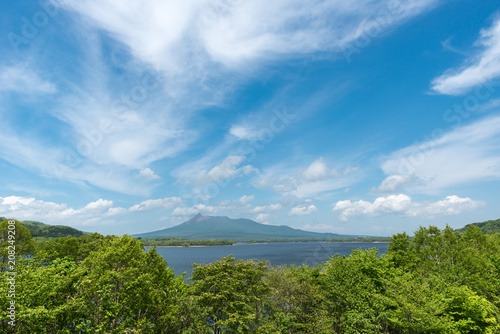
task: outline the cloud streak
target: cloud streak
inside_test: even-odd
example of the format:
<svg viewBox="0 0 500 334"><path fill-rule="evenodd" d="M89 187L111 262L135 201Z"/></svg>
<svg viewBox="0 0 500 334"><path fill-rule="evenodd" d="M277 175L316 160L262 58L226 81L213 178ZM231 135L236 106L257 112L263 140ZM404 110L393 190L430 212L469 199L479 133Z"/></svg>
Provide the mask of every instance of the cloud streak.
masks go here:
<svg viewBox="0 0 500 334"><path fill-rule="evenodd" d="M112 36L129 47L136 57L165 71L177 73L190 69L195 58L202 74L216 62L230 68L248 69L249 61L253 62L271 59L276 55L288 55L337 50L341 47L355 40L372 28L375 21L383 19L385 29L418 15L436 5L439 1L431 0L391 1L378 1L358 0L347 3L337 1L315 0L306 4L299 0L277 0L270 3L264 0L223 2L201 0L184 3L169 1L152 0L136 4L127 4L114 0L85 0L78 2L57 1L64 7L91 19L97 27L109 32Z"/></svg>
<svg viewBox="0 0 500 334"><path fill-rule="evenodd" d="M389 178L381 185L383 189L388 190L404 183L412 178L419 179L418 183L411 186L412 190L422 193L430 193L437 192L448 187L475 182L481 182L500 179L500 116L485 118L465 126L454 129L434 139L407 147L392 153L381 165L383 171L388 175L397 175L398 180Z"/></svg>
<svg viewBox="0 0 500 334"><path fill-rule="evenodd" d="M17 64L9 67L0 68L0 92L17 93L28 95L31 94L39 95L48 94L52 94L57 92L57 88L55 84L49 81L44 79L37 73L26 65L21 64Z"/></svg>
<svg viewBox="0 0 500 334"><path fill-rule="evenodd" d="M479 39L474 43L483 50L474 57L469 59L460 67L455 69L451 69L446 72L432 81L432 89L436 92L441 94L456 95L465 94L473 88L483 84L500 76L500 16L494 22L490 28L481 30Z"/></svg>

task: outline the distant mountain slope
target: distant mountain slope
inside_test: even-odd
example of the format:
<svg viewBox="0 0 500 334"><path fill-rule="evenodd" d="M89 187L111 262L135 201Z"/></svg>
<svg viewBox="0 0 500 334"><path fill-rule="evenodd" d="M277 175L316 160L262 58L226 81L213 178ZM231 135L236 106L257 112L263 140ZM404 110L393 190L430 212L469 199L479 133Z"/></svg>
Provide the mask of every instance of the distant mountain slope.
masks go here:
<svg viewBox="0 0 500 334"><path fill-rule="evenodd" d="M204 216L199 214L189 220L179 225L173 227L147 233L137 234L134 236L145 238L154 238L167 237L191 239L226 239L238 241L253 240L294 239L320 239L343 238L352 238L357 236L349 235L343 235L331 233L320 233L304 231L286 226L277 226L258 223L249 219L233 219L226 217L220 217Z"/></svg>
<svg viewBox="0 0 500 334"><path fill-rule="evenodd" d="M500 219L496 219L498 220L491 220L483 222L469 224L464 227L465 228L456 229L455 231L459 233L462 233L466 231L469 226L474 225L479 227L483 233L500 233Z"/></svg>
<svg viewBox="0 0 500 334"><path fill-rule="evenodd" d="M60 225L50 225L35 221L22 221L21 223L28 228L33 238L34 237L42 237L51 238L71 236L78 237L83 235L88 234L88 232L84 232L74 228L68 226ZM0 216L0 221L7 220L6 218Z"/></svg>

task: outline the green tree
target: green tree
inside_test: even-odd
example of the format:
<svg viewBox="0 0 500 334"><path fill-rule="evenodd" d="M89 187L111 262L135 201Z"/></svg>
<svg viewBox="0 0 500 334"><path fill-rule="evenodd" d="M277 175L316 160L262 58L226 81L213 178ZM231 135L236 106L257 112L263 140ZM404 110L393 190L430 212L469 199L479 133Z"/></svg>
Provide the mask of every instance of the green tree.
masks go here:
<svg viewBox="0 0 500 334"><path fill-rule="evenodd" d="M421 276L398 269L391 275L385 278L385 284L386 288L383 295L386 310L385 315L387 319L388 327L390 333L439 333L446 334L457 333L452 328L452 318L445 314L446 302L442 290L443 282L436 277L425 276Z"/></svg>
<svg viewBox="0 0 500 334"><path fill-rule="evenodd" d="M49 264L42 264L34 259L25 259L19 263L16 288L18 292L17 301L17 327L19 333L65 333L76 327L77 321L85 315L79 313L74 302L76 291L75 285L79 279L76 263L68 259L58 259Z"/></svg>
<svg viewBox="0 0 500 334"><path fill-rule="evenodd" d="M325 299L318 280L320 268L319 266L314 268L307 266L293 266L289 267L281 266L280 267L270 268L266 274L265 279L269 287L268 299L266 311L271 319L272 327L279 333L328 333L329 319L326 308Z"/></svg>
<svg viewBox="0 0 500 334"><path fill-rule="evenodd" d="M401 268L409 270L415 267L417 259L415 245L407 234L404 232L399 234L393 235L389 243L387 253L391 261L396 268Z"/></svg>
<svg viewBox="0 0 500 334"><path fill-rule="evenodd" d="M167 263L153 247L146 252L141 243L131 236L101 238L102 246L92 251L79 263L74 257L59 257L53 260L45 258L25 258L18 264L16 282L17 302L18 333L187 333L200 333L192 323L192 318L188 312L193 299L189 297L189 288L182 276L175 278L173 271L167 267ZM0 314L4 315L8 301L3 294L0 298L1 309ZM2 291L8 288L4 272L0 286ZM6 333L10 330L5 320L0 323ZM94 244L92 240L87 237L88 244Z"/></svg>
<svg viewBox="0 0 500 334"><path fill-rule="evenodd" d="M31 255L35 252L36 246L35 242L34 242L28 229L23 226L21 222L13 220L5 220L0 223L0 253L1 271L5 271L9 259L9 255L17 261L22 256ZM9 222L15 222L12 224Z"/></svg>
<svg viewBox="0 0 500 334"><path fill-rule="evenodd" d="M389 266L384 258L377 258L378 249L365 250L357 249L348 257L335 255L328 261L322 271L321 277L329 313L331 317L331 331L335 333L377 333L385 329L385 308L380 295L384 288L383 283L383 278Z"/></svg>
<svg viewBox="0 0 500 334"><path fill-rule="evenodd" d="M79 311L86 316L81 319L77 329L87 332L103 333L101 332L119 333L132 330L151 333L178 333L179 325L177 318L179 307L176 299L186 288L182 277L176 279L172 270L167 267L167 263L158 253L154 247L145 252L141 242L129 236L114 237L107 246L92 252L81 263L78 270L80 277L77 287L77 300Z"/></svg>
<svg viewBox="0 0 500 334"><path fill-rule="evenodd" d="M269 289L264 280L265 271L267 267L263 261L259 262L236 260L233 256L228 256L207 265L195 264L191 279L193 292L198 298L198 302L203 310L204 320L212 329L213 333L234 332L240 333L244 332L248 333L262 331L266 321L265 316L262 312L264 299Z"/></svg>
<svg viewBox="0 0 500 334"><path fill-rule="evenodd" d="M37 258L43 261L50 261L61 258L68 258L77 262L81 262L93 252L105 247L113 240L114 236L103 236L97 233L90 234L78 237L71 236L55 238L44 242L39 243L37 254Z"/></svg>
<svg viewBox="0 0 500 334"><path fill-rule="evenodd" d="M448 295L445 313L452 317L454 330L458 333L467 333L490 334L497 333L500 329L497 319L498 313L494 305L489 302L484 298L479 296L466 286L455 286L448 290Z"/></svg>

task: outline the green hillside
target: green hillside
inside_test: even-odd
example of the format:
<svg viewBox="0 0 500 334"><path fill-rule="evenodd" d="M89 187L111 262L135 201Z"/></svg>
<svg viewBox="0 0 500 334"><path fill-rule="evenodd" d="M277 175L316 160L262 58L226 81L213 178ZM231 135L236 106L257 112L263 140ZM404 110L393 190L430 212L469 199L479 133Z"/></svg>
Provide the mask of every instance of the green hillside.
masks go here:
<svg viewBox="0 0 500 334"><path fill-rule="evenodd" d="M455 232L461 233L465 232L469 226L470 226L474 225L479 227L483 233L487 234L488 233L500 233L500 219L496 219L498 220L491 220L483 222L469 224L462 228L454 230L457 231Z"/></svg>
<svg viewBox="0 0 500 334"><path fill-rule="evenodd" d="M84 235L89 234L88 232L84 232L74 228L68 226L58 225L50 225L35 221L22 221L21 223L28 228L33 238L53 238L70 236L77 237ZM0 221L8 220L5 218L0 216Z"/></svg>
<svg viewBox="0 0 500 334"><path fill-rule="evenodd" d="M226 217L219 217L203 216L200 214L187 221L177 226L147 233L137 234L134 236L145 238L157 238L166 237L190 239L225 239L238 241L259 240L294 239L313 239L322 240L336 238L352 238L357 236L349 235L342 235L331 233L320 233L304 231L286 226L277 226L261 224L248 219L233 219Z"/></svg>

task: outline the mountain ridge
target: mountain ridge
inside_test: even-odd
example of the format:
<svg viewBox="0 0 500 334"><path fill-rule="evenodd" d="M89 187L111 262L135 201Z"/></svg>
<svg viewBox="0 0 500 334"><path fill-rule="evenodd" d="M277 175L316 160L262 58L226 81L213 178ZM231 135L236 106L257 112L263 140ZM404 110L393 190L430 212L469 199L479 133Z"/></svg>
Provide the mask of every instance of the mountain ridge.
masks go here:
<svg viewBox="0 0 500 334"><path fill-rule="evenodd" d="M157 238L166 237L190 239L226 239L238 241L251 240L295 239L316 239L320 240L338 238L351 238L358 237L358 235L345 235L333 233L324 233L305 231L284 225L270 225L262 224L246 218L239 218L233 219L226 216L204 216L199 213L185 222L173 227L166 228L150 232L134 234L135 237L148 238Z"/></svg>

